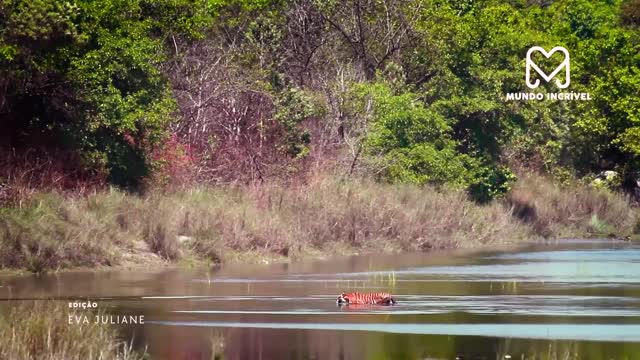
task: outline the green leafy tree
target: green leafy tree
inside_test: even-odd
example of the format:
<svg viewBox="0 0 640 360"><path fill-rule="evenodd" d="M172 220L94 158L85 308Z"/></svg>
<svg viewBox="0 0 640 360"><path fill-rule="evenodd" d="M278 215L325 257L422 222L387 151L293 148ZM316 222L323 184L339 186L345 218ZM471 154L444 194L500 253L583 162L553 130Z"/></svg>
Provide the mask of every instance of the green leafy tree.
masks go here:
<svg viewBox="0 0 640 360"><path fill-rule="evenodd" d="M507 168L495 168L485 159L461 153L457 150L460 144L452 138L452 129L444 117L432 108L425 105L416 94L410 92L394 93L387 83L377 82L370 84L360 84L354 90L357 107L369 117L364 144L365 153L377 173L389 181L414 183L419 185L430 184L456 189L468 189L473 197L482 202L488 201L507 192L510 184L515 178Z"/></svg>
<svg viewBox="0 0 640 360"><path fill-rule="evenodd" d="M386 177L392 180L422 184L429 183L450 185L454 187L463 187L469 182L469 172L465 165L471 159L455 151L456 143L451 137L451 129L443 117L425 107L413 93L393 94L387 85L380 83L368 85L363 85L357 91L363 106L371 108L371 118L365 146L367 154L378 156L383 161L380 165Z"/></svg>
<svg viewBox="0 0 640 360"><path fill-rule="evenodd" d="M170 88L158 66L167 59L165 49L171 38L177 36L196 38L210 21L218 4L214 2L180 1L127 1L111 0L89 1L43 1L3 0L0 5L0 103L5 139L4 144L14 148L26 148L34 146L60 147L81 153L87 166L106 171L112 183L135 188L149 172L151 165L147 155L150 149L165 136L165 127L175 108Z"/></svg>

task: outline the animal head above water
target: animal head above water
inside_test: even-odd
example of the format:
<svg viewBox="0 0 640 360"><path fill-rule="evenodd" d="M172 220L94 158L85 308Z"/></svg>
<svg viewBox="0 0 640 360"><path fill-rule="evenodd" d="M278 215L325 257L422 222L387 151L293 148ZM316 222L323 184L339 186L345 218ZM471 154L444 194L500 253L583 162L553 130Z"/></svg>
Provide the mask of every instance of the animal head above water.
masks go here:
<svg viewBox="0 0 640 360"><path fill-rule="evenodd" d="M347 305L349 304L349 300L345 293L343 293L337 298L336 303L339 305Z"/></svg>

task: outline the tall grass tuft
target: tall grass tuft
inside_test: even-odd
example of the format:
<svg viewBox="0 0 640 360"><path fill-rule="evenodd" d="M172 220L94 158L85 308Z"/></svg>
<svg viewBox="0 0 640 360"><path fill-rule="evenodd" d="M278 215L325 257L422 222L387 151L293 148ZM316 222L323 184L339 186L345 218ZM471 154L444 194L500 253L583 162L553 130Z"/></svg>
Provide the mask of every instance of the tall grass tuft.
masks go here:
<svg viewBox="0 0 640 360"><path fill-rule="evenodd" d="M515 215L525 222L531 225L536 234L546 237L568 237L597 236L601 237L616 236L621 237L630 235L635 232L639 217L638 211L632 207L628 199L621 195L605 189L597 189L584 184L574 184L570 186L558 186L542 176L529 175L520 179L507 198L506 204L511 207Z"/></svg>
<svg viewBox="0 0 640 360"><path fill-rule="evenodd" d="M305 185L294 187L269 185L253 188L203 188L145 200L139 204L144 210L135 212L141 217L138 221L145 224L163 223L162 231L146 231L147 240L154 244L159 237L164 240L186 239L198 254L205 255L214 260L224 258L225 252L248 252L255 251L282 256L294 257L313 249L334 252L347 248L361 250L381 251L388 250L425 250L439 248L464 247L517 240L528 235L528 227L513 217L498 203L480 206L469 200L464 193L438 191L434 189L403 185L389 185L363 181L351 183L322 178Z"/></svg>
<svg viewBox="0 0 640 360"><path fill-rule="evenodd" d="M434 188L405 185L391 185L365 181L350 183L343 183L325 179L293 192L282 191L275 206L289 218L294 219L291 231L315 246L337 241L356 248L365 247L381 249L388 248L402 250L425 250L439 248L466 247L482 244L512 241L527 235L527 230L497 203L482 206L472 202L463 192L440 191Z"/></svg>
<svg viewBox="0 0 640 360"><path fill-rule="evenodd" d="M258 186L235 186L201 187L175 192L139 196L111 190L84 197L61 197L54 194L37 195L22 208L0 208L0 268L22 268L37 272L59 268L151 261L207 260L216 263L242 258L257 261L271 257L296 258L309 254L372 251L419 251L507 243L538 237L625 236L638 230L638 212L621 195L584 186L560 187L539 176L526 176L520 179L506 199L481 205L471 201L465 193L428 187L384 184L365 180L340 181L334 178L319 176L299 185L265 184Z"/></svg>
<svg viewBox="0 0 640 360"><path fill-rule="evenodd" d="M113 247L120 241L113 233L111 224L108 220L109 215L101 216L95 197L84 200L66 199L55 194L41 194L33 198L29 205L19 208L0 208L0 267L26 269L35 273L54 268L115 264L116 260ZM95 203L97 207L91 207Z"/></svg>
<svg viewBox="0 0 640 360"><path fill-rule="evenodd" d="M68 324L68 317L67 308L61 304L50 301L36 301L23 303L12 309L7 319L0 324L0 358L4 359L49 360L81 360L90 359L113 360L127 360L142 359L142 357L131 349L131 345L119 339L115 329L106 325L94 324Z"/></svg>

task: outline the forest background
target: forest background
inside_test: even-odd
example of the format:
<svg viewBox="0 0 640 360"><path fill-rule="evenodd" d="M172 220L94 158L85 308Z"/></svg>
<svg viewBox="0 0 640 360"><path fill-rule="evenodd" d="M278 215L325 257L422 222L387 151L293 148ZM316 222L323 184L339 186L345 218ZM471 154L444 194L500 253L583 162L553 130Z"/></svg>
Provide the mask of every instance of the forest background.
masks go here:
<svg viewBox="0 0 640 360"><path fill-rule="evenodd" d="M409 0L281 0L98 0L92 1L0 0L0 200L3 206L1 267L47 268L119 261L100 240L117 230L130 250L137 247L131 238L143 239L152 252L165 259L183 258L182 242L218 262L221 248L264 250L286 256L303 252L300 238L309 238L314 248L335 240L357 246L393 238L402 250L459 246L462 238L507 239L515 227L525 226L522 237L578 235L577 228L588 234L626 236L640 231L633 204L640 177L640 1L533 0L485 1ZM506 93L529 92L524 80L525 54L534 45L548 49L562 45L571 53L571 92L589 92L591 101L505 101ZM540 55L534 60L550 73L560 53L547 59ZM558 92L554 81L542 84L535 92ZM491 223L495 227L478 234L479 223ZM193 199L196 189L208 206ZM81 254L69 253L80 242ZM435 229L437 239L424 240ZM445 219L437 225L424 220Z"/></svg>

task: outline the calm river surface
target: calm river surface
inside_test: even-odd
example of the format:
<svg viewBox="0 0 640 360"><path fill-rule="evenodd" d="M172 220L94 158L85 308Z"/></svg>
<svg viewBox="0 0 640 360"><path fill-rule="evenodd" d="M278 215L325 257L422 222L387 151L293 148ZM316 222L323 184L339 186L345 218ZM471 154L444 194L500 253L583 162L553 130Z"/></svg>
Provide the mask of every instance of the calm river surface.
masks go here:
<svg viewBox="0 0 640 360"><path fill-rule="evenodd" d="M640 359L640 247L629 243L608 241L564 241L559 243L533 245L517 252L439 252L420 254L351 257L331 261L248 267L227 267L217 270L184 270L69 273L36 277L0 277L0 294L5 308L27 299L54 299L62 302L91 300L112 315L145 315L145 325L119 326L124 335L133 335L137 349L146 349L153 359L414 359L434 358L455 359L457 355L467 359L542 359ZM375 306L336 307L335 300L339 293L351 291L374 292L388 291L394 294L399 304L391 307Z"/></svg>

